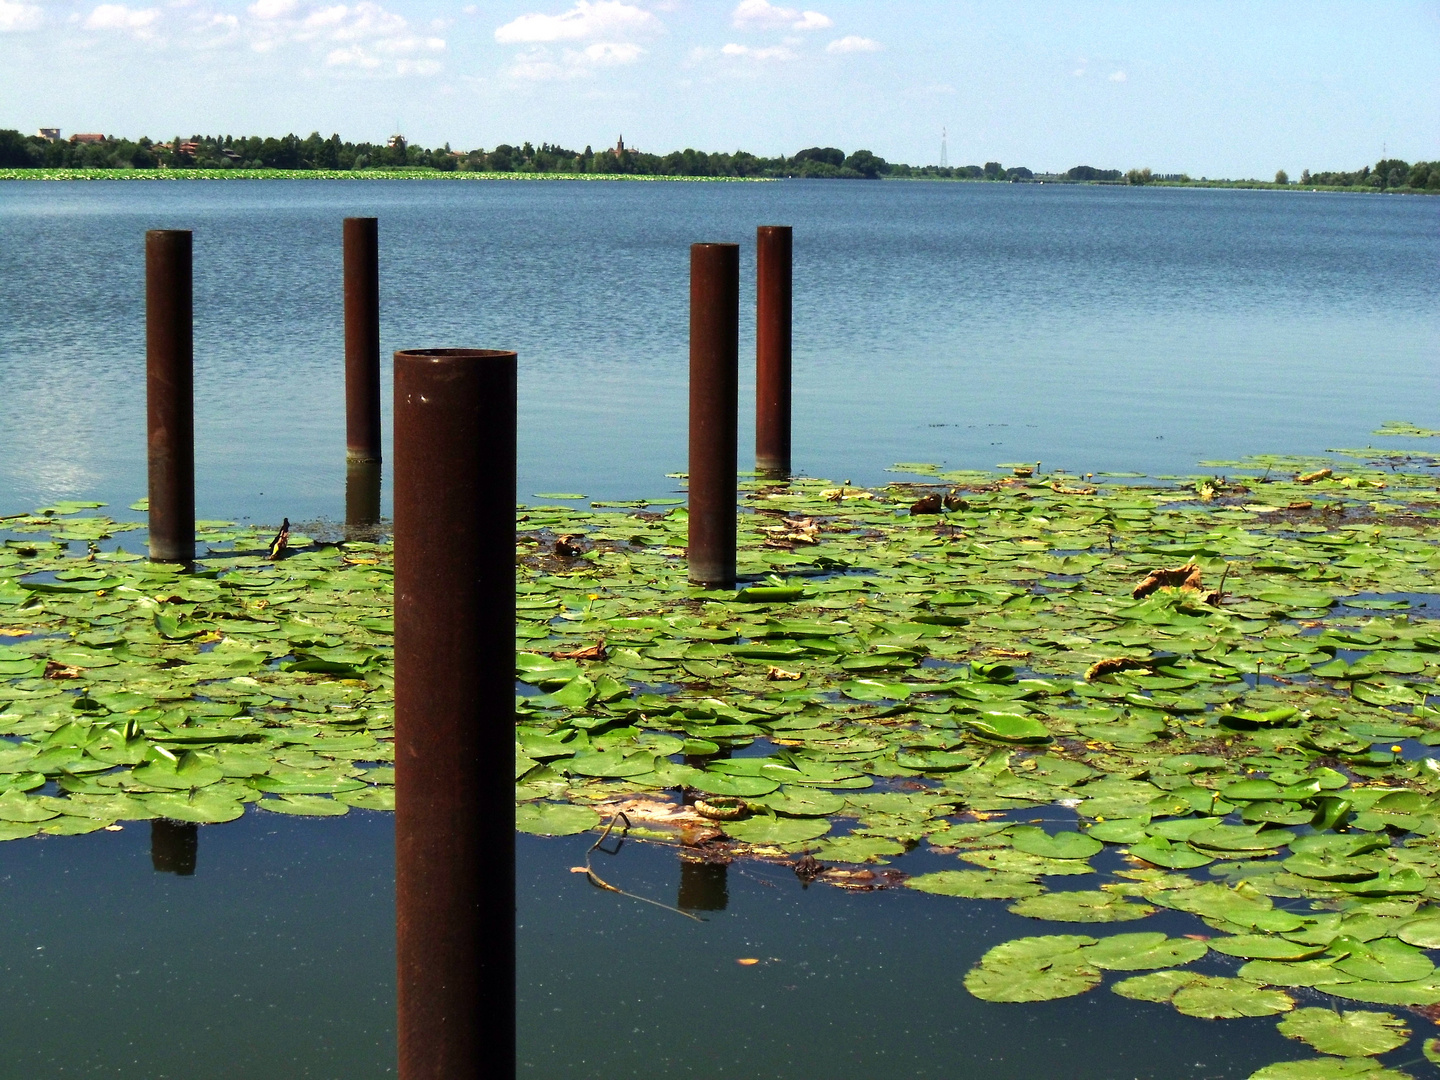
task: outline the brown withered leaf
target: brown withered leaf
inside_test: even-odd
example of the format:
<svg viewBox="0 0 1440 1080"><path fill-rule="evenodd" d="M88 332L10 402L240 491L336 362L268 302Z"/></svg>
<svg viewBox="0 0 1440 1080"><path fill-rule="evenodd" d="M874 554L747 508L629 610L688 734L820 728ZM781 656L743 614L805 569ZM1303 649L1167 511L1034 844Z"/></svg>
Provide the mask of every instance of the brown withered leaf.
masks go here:
<svg viewBox="0 0 1440 1080"><path fill-rule="evenodd" d="M766 678L771 681L797 681L803 679L803 673L788 671L776 666L769 666Z"/></svg>
<svg viewBox="0 0 1440 1080"><path fill-rule="evenodd" d="M912 515L929 514L940 514L943 510L943 503L942 496L936 492L921 498L910 506L909 511Z"/></svg>
<svg viewBox="0 0 1440 1080"><path fill-rule="evenodd" d="M1316 471L1298 476L1297 483L1308 484L1313 483L1323 479L1330 478L1333 474L1333 470L1329 468L1324 468Z"/></svg>
<svg viewBox="0 0 1440 1080"><path fill-rule="evenodd" d="M1126 657L1104 658L1090 666L1085 675L1086 682L1092 681L1103 676L1127 670L1148 670L1151 666L1150 662Z"/></svg>
<svg viewBox="0 0 1440 1080"><path fill-rule="evenodd" d="M578 534L568 534L557 537L554 544L554 555L571 558L577 557L583 553L582 549L572 542L581 538Z"/></svg>
<svg viewBox="0 0 1440 1080"><path fill-rule="evenodd" d="M819 523L808 517L796 519L786 519L775 525L765 527L763 531L767 534L765 546L792 549L797 544L813 545L820 543L819 530Z"/></svg>
<svg viewBox="0 0 1440 1080"><path fill-rule="evenodd" d="M567 651L557 651L550 654L553 659L564 659L602 661L607 659L608 651L603 637L594 645Z"/></svg>
<svg viewBox="0 0 1440 1080"><path fill-rule="evenodd" d="M1132 598L1139 599L1148 596L1161 588L1178 588L1199 591L1204 590L1199 567L1193 561L1172 569L1155 569L1133 589Z"/></svg>
<svg viewBox="0 0 1440 1080"><path fill-rule="evenodd" d="M78 679L82 677L82 671L78 668L60 663L54 660L47 660L43 677L47 679Z"/></svg>

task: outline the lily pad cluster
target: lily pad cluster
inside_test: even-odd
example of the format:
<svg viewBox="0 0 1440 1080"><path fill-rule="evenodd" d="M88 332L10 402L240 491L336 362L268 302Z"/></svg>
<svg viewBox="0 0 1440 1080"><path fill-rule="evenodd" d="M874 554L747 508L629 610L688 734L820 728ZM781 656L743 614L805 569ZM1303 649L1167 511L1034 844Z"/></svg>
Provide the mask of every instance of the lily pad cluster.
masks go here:
<svg viewBox="0 0 1440 1080"><path fill-rule="evenodd" d="M664 834L694 848L845 863L881 862L922 846L954 867L908 878L909 887L952 897L1004 900L1017 914L1050 924L1130 924L1115 936L1049 935L1045 945L987 954L966 984L991 1000L1038 1000L1093 991L1112 970L1124 995L1213 1019L1286 1013L1305 995L1419 1010L1440 1004L1432 953L1440 940L1440 714L1432 703L1440 640L1429 606L1440 592L1435 459L1366 450L1323 460L1280 458L1206 464L1215 474L1185 478L1048 476L1035 465L986 474L907 463L908 479L874 490L814 480L744 485L738 591L702 590L686 582L686 511L677 501L583 506L573 492L518 512L516 826L549 836L583 832L640 798L722 805L725 816ZM343 812L348 805L388 806L392 687L390 557L385 544L306 545L278 563L263 559L265 535L210 522L196 575L95 547L122 527L73 504L6 521L0 583L0 809L10 833L80 830L149 815L223 821L251 803L285 812ZM1264 1076L1387 1075L1365 1051L1271 1066ZM1192 919L1196 936L1173 939L1138 928L1163 908Z"/></svg>
<svg viewBox="0 0 1440 1080"><path fill-rule="evenodd" d="M1209 463L1216 475L1182 478L1053 476L1029 466L1006 475L896 466L918 478L873 490L809 480L749 487L741 520L739 591L701 591L684 582L684 509L614 514L563 506L525 507L521 517L517 794L524 805L594 807L595 817L527 817L536 832L579 830L595 824L618 797L670 789L743 798L750 816L712 824L740 849L838 862L881 861L919 846L956 858L956 868L910 877L910 888L957 897L1006 900L1015 913L1051 923L1139 922L1163 908L1195 916L1207 968L1133 976L1118 985L1196 1017L1260 1016L1292 1009L1296 986L1341 1001L1424 1008L1440 1002L1428 931L1440 914L1440 765L1430 754L1440 735L1432 699L1440 642L1429 608L1440 589L1434 459L1363 450L1348 457ZM1084 993L1102 981L1095 941L1045 964L981 962L966 985L990 1000L1033 1000ZM1316 1066L1386 1073L1353 1053Z"/></svg>
<svg viewBox="0 0 1440 1080"><path fill-rule="evenodd" d="M298 550L279 563L264 559L269 535L219 522L201 522L198 537L208 551L193 573L99 545L138 526L90 514L97 503L65 503L0 520L6 539L0 550L0 839L89 832L123 821L156 818L212 823L237 819L249 805L279 813L326 816L393 807L391 585L389 552L373 544L313 545L307 536L291 536Z"/></svg>

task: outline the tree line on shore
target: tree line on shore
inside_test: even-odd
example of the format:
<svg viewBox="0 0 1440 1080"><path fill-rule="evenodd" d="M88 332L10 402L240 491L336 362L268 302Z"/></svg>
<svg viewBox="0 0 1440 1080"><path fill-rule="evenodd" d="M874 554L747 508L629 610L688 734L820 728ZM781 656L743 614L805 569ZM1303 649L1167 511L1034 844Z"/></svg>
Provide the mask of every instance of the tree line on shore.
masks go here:
<svg viewBox="0 0 1440 1080"><path fill-rule="evenodd" d="M1006 167L997 162L956 166L916 166L888 161L863 148L848 154L834 147L810 147L791 156L763 157L743 151L712 153L688 149L662 155L643 152L619 142L612 148L574 150L547 143L500 144L489 150L454 151L449 144L429 149L395 136L383 144L343 141L337 134L325 139L317 131L304 139L294 134L276 138L195 135L166 142L118 137L77 136L67 140L0 129L0 168L52 168L224 170L242 169L363 171L393 169L424 169L449 172L769 178L791 177L848 179L913 178L1149 184L1159 182L1193 183L1188 174L1156 175L1149 168L1125 171L1080 165L1061 173L1037 173L1023 166ZM1354 172L1303 172L1300 185L1407 190L1440 190L1440 163L1410 163L1388 158ZM1275 184L1289 183L1284 171L1276 174Z"/></svg>

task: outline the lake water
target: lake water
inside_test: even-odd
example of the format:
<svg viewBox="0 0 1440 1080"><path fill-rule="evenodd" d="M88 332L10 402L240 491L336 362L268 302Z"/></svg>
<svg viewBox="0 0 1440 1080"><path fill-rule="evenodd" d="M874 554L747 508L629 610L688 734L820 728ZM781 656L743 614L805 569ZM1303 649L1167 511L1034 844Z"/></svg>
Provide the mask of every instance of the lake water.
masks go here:
<svg viewBox="0 0 1440 1080"><path fill-rule="evenodd" d="M944 461L958 468L1037 459L1073 471L1193 472L1200 460L1365 445L1377 424L1392 418L1435 426L1440 322L1440 199L1246 191L992 184L221 181L181 183L6 183L0 191L0 513L63 497L94 497L122 507L144 492L143 375L143 232L151 227L195 230L197 479L200 516L308 519L342 513L343 442L340 222L348 214L380 217L383 349L438 346L514 348L521 354L519 492L575 491L602 498L655 496L685 464L688 244L704 239L742 242L742 387L753 372L753 237L757 223L795 226L795 450L797 468L834 479L875 480L895 461ZM741 465L749 463L751 399L741 395Z"/></svg>
<svg viewBox="0 0 1440 1080"><path fill-rule="evenodd" d="M687 245L700 239L742 242L742 288L752 285L755 224L795 225L796 465L813 474L873 483L893 461L942 461L962 468L1036 459L1074 471L1194 472L1202 459L1386 443L1368 434L1385 419L1435 426L1440 323L1440 200L1295 193L924 183L629 184L625 183L231 182L0 184L0 515L63 498L97 498L118 509L144 493L143 232L151 227L195 229L199 515L272 521L340 516L344 507L339 220L355 213L380 217L383 349L451 345L520 350L520 497L560 489L606 499L661 494L685 465ZM682 869L672 851L630 844L604 864L607 879L666 902L688 887L727 901L701 924L594 889L570 872L589 841L520 839L521 1073L538 1077L1031 1077L1234 1077L1295 1052L1265 1019L1213 1025L1103 993L1038 1006L986 1006L963 991L962 975L991 943L1034 926L995 903L802 887L784 868ZM231 825L200 828L194 874L176 875L175 854L141 822L119 832L0 844L0 887L8 917L0 958L9 986L0 1037L17 1076L375 1078L394 1074L391 819L355 810L343 820L298 821L255 812ZM753 292L742 295L742 387L752 372ZM1176 914L1160 929L1183 934L1201 926ZM896 860L904 870L935 869L932 855ZM742 394L741 448L750 446L747 398Z"/></svg>

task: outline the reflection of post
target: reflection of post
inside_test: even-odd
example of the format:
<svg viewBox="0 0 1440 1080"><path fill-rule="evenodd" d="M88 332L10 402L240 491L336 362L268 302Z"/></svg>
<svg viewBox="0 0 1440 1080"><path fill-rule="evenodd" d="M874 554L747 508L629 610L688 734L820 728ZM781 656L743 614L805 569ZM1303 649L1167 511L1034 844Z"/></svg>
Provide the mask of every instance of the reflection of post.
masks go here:
<svg viewBox="0 0 1440 1080"><path fill-rule="evenodd" d="M474 350L420 350L395 353L395 798L399 1080L442 1080L515 1074L515 872L513 774L510 770L514 715L514 550L516 354Z"/></svg>
<svg viewBox="0 0 1440 1080"><path fill-rule="evenodd" d="M198 827L195 823L179 822L166 819L152 819L151 824L151 850L152 866L155 872L189 876L195 873L198 849Z"/></svg>
<svg viewBox="0 0 1440 1080"><path fill-rule="evenodd" d="M724 911L728 903L728 866L723 863L693 861L682 856L680 863L680 879L676 906L682 910L701 911Z"/></svg>
<svg viewBox="0 0 1440 1080"><path fill-rule="evenodd" d="M347 536L353 531L362 532L375 526L380 521L382 468L378 462L351 461L347 466L345 498Z"/></svg>
<svg viewBox="0 0 1440 1080"><path fill-rule="evenodd" d="M195 556L192 233L188 231L152 230L146 236L148 506L150 559L158 562L193 563Z"/></svg>

